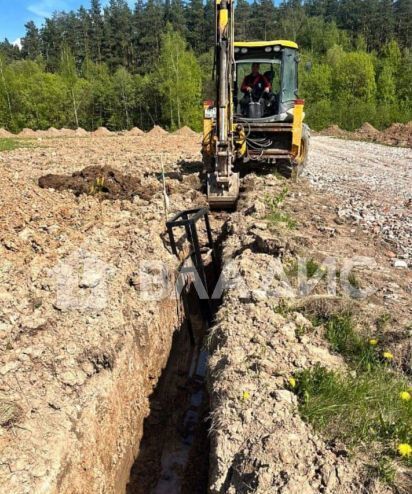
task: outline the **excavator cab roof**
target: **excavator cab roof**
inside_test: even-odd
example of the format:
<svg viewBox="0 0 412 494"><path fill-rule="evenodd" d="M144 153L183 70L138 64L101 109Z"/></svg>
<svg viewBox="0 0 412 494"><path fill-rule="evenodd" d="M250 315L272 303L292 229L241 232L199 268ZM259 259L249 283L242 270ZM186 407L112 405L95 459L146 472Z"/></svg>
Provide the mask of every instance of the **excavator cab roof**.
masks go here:
<svg viewBox="0 0 412 494"><path fill-rule="evenodd" d="M289 48L298 49L298 46L296 42L285 40L274 40L270 41L250 41L246 42L242 41L234 42L234 48L262 48L274 46L279 46L285 48Z"/></svg>

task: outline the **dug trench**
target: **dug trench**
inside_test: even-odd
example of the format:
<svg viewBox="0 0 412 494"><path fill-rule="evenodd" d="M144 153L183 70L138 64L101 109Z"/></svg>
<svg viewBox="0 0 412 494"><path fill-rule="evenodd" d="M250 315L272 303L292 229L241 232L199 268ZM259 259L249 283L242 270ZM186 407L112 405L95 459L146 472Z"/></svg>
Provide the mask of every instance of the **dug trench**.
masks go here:
<svg viewBox="0 0 412 494"><path fill-rule="evenodd" d="M164 203L159 183L159 159L148 162L147 145L136 146L136 139L112 137L113 154L100 139L64 144L51 148L15 151L2 166L0 181L5 183L4 212L20 204L16 215L7 215L0 245L6 264L0 275L4 284L2 312L0 420L0 484L6 493L79 494L101 492L113 494L128 492L174 492L205 492L207 485L211 494L386 493L395 491L367 468L381 454L399 463L394 440L383 449L373 444L351 449L338 437L316 429L300 415L300 398L290 384L289 377L319 364L342 373L352 369L325 338L325 327L312 324L320 314L324 317L349 305L358 322L361 336L377 338L378 347L394 354L388 370L411 376L410 317L410 272L394 270L385 253L388 248L378 235L371 237L359 226L337 216L339 199L325 192L317 193L306 182L296 185L273 175L244 177L244 193L237 212L225 217L211 216L214 238L223 230L219 258L242 275L247 287L232 285L225 290L206 340L209 357L206 391L190 379L189 362L196 362L204 327L194 298L159 303L138 298L138 262L161 258L174 273L179 260L164 245ZM374 285L378 291L366 300L324 296L317 290L306 300L297 300L280 275L267 282L267 272L280 273L281 266L293 273L298 255L309 257L312 266L333 254L340 260L355 255L368 255L380 262L377 270L360 269L355 274L360 285ZM52 172L69 178L90 161L91 147L95 166L111 165L126 177L141 169L142 187L154 193L145 199L137 189L117 200L101 200L106 192L100 168L94 175L79 192L68 187L37 188L38 178ZM89 251L97 254L110 281L109 305L95 308L71 307L72 300L55 300L53 281L47 273L62 258L70 265L85 264L76 289L76 301L89 300L96 280L88 273ZM196 141L187 141L192 147L166 159L169 196L173 211L205 205L204 195L196 189L196 175L179 170L176 162L193 159L199 147ZM200 387L206 405L197 409L198 434L182 426L190 402ZM164 151L172 149L177 138L165 137ZM190 341L189 323L193 328L197 346ZM22 307L16 305L19 300L29 301ZM182 310L185 301L192 311ZM35 165L28 169L27 158Z"/></svg>
<svg viewBox="0 0 412 494"><path fill-rule="evenodd" d="M199 236L201 246L198 253L201 259L201 265L196 265L196 255L191 255L194 246L180 245L179 256L182 260L182 272L180 284L182 288L180 297L185 316L181 330L175 333L168 361L150 398L150 413L144 422L143 436L139 446L139 452L131 471L131 475L126 490L127 494L207 494L209 485L210 423L209 399L206 380L208 354L206 344L212 322L220 304L220 298L213 298L212 294L218 282L221 270L220 259L221 246L224 237L221 227L226 214L214 215L213 224L217 238L210 244L204 229L196 230ZM202 290L197 284L201 281L209 298L203 298ZM205 277L202 281L198 276L203 272ZM189 254L185 260L182 256L185 252Z"/></svg>

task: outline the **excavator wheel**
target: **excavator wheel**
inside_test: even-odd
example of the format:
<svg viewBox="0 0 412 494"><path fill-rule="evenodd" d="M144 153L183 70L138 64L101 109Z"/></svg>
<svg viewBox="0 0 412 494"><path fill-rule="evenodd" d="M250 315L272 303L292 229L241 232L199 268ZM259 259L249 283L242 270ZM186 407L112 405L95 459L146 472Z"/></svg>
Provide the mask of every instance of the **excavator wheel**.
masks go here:
<svg viewBox="0 0 412 494"><path fill-rule="evenodd" d="M286 178L292 178L296 180L302 173L307 164L308 160L309 149L310 139L310 134L309 127L305 124L303 124L301 145L300 152L299 156L294 161L288 160L282 160L277 163L277 170Z"/></svg>

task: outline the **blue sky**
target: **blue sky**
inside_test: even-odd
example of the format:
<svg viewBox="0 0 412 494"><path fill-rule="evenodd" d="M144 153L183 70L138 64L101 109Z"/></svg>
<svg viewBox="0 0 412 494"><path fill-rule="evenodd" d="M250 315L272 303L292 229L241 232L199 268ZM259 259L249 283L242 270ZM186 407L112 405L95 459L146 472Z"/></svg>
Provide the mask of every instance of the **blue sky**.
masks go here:
<svg viewBox="0 0 412 494"><path fill-rule="evenodd" d="M87 9L90 4L89 0L0 0L0 41L7 37L11 42L25 34L24 24L32 19L39 27L45 18L49 16L55 11L68 10L76 10L79 6L84 5ZM130 0L130 5L135 2Z"/></svg>

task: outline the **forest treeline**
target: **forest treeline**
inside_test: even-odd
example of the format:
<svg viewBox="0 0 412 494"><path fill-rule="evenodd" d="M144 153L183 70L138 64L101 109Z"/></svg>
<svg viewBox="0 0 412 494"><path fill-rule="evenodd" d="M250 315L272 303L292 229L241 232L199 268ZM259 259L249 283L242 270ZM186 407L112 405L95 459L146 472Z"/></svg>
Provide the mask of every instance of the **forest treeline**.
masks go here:
<svg viewBox="0 0 412 494"><path fill-rule="evenodd" d="M27 22L21 50L6 41L0 43L0 126L16 132L23 128L73 127L80 126L90 130L102 125L114 130L138 126L144 129L159 124L171 129L185 125L198 129L201 124L201 99L211 96L214 32L213 2L209 0L138 0L132 10L126 0L110 0L103 9L99 0L91 0L89 8L82 7L75 12L57 12L40 27L33 22ZM277 5L271 0L238 0L236 4L236 38L250 40L289 39L297 41L301 48L300 81L300 95L306 99L307 122L315 129L334 123L351 130L368 121L381 129L395 121L412 121L412 0L286 0Z"/></svg>

